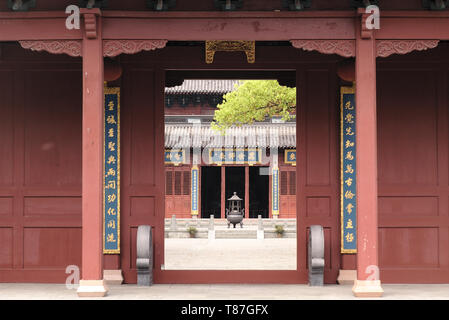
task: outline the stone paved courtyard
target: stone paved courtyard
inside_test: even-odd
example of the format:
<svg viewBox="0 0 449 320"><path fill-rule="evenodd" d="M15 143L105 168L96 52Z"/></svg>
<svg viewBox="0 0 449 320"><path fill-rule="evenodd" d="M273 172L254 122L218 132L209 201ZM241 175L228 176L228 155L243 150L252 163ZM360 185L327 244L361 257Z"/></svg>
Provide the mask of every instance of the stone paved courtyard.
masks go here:
<svg viewBox="0 0 449 320"><path fill-rule="evenodd" d="M220 270L296 270L296 238L266 239L261 240L253 239L199 239L195 238L191 239L165 239L165 269L176 270L197 269Z"/></svg>
<svg viewBox="0 0 449 320"><path fill-rule="evenodd" d="M10 300L14 299L29 300L39 299L46 300L90 300L94 299L105 300L222 300L229 301L230 296L234 300L360 300L413 300L417 299L428 300L449 300L449 284L383 284L384 294L382 298L357 298L352 295L351 285L326 285L322 287L311 287L307 285L253 284L200 284L188 285L178 284L174 285L164 284L157 284L150 287L141 287L133 285L110 286L108 296L101 298L79 298L76 293L76 289L67 289L64 284L41 284L19 283L0 283L0 300Z"/></svg>

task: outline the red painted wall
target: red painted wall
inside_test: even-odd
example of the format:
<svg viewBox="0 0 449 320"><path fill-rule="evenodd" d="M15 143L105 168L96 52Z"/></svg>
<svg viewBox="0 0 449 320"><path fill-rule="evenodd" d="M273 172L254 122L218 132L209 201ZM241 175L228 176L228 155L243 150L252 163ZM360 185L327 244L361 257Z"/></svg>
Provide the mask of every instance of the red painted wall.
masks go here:
<svg viewBox="0 0 449 320"><path fill-rule="evenodd" d="M81 265L81 85L80 60L57 55L39 54L17 49L17 45L3 45L0 63L0 269L0 281L39 282L63 282L66 276L65 267L70 264ZM449 282L449 75L448 46L443 43L436 50L378 60L379 251L382 282ZM338 82L335 73L336 57L304 53L288 48L276 51L283 56L277 66L295 66L299 93L298 126L297 206L298 228L298 272L179 272L173 273L156 270L155 278L160 282L196 282L241 281L306 282L307 227L314 223L325 227L326 247L326 282L334 284L340 267L339 196ZM163 254L164 183L163 144L163 109L155 106L163 104L162 72L146 61L153 61L163 67L176 66L178 54L165 50L137 55L126 61L122 80L122 165L121 220L122 253L120 261L127 282L135 282L135 239L138 224L149 224L155 226L156 266L161 265ZM277 56L269 49L258 51L259 68L275 67L269 61ZM182 66L200 67L199 53L188 49ZM237 60L218 61L224 69L230 61L236 67L246 67ZM344 266L351 267L351 261Z"/></svg>
<svg viewBox="0 0 449 320"><path fill-rule="evenodd" d="M449 65L447 44L440 44L439 48L425 53L415 53L401 59L400 64L398 57L387 60L381 59L378 65L378 121L379 229L379 261L381 268L381 280L388 282L449 282L449 146L448 142L449 128Z"/></svg>
<svg viewBox="0 0 449 320"><path fill-rule="evenodd" d="M79 59L63 59L66 63L57 65L44 58L34 59L37 55L14 50L17 47L3 46L3 58L0 62L0 242L0 282L65 282L66 277L65 270L68 265L81 266L81 104L82 85Z"/></svg>

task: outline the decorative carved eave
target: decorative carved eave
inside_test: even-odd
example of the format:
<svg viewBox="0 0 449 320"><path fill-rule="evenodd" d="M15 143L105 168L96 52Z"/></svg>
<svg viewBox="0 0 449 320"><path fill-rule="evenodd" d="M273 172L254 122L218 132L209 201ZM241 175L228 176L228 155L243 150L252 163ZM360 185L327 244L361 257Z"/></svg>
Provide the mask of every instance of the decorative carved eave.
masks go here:
<svg viewBox="0 0 449 320"><path fill-rule="evenodd" d="M355 57L355 40L291 40L292 45L296 48L299 48L308 51L317 51L324 54L337 54L344 57ZM437 47L439 40L376 40L377 57L387 57L393 54L406 54L415 51L421 51Z"/></svg>
<svg viewBox="0 0 449 320"><path fill-rule="evenodd" d="M336 54L345 57L355 57L355 40L290 40L293 47L302 49L308 51L317 51L324 54Z"/></svg>
<svg viewBox="0 0 449 320"><path fill-rule="evenodd" d="M122 53L133 54L143 51L149 51L166 47L167 40L103 40L103 55L107 57L114 57ZM29 49L33 51L45 51L54 54L68 54L69 56L76 57L82 56L82 40L32 40L30 41L19 41L20 45L25 49Z"/></svg>
<svg viewBox="0 0 449 320"><path fill-rule="evenodd" d="M380 57L387 57L393 54L405 54L409 53L413 51L421 51L437 47L439 40L376 40L377 56Z"/></svg>
<svg viewBox="0 0 449 320"><path fill-rule="evenodd" d="M103 52L104 56L109 57L114 57L123 53L128 54L133 54L137 53L141 51L150 51L163 48L167 45L167 40L103 40Z"/></svg>
<svg viewBox="0 0 449 320"><path fill-rule="evenodd" d="M67 54L73 57L78 57L82 55L82 41L76 40L34 40L30 41L19 41L20 45L25 49L29 49L33 51L45 51L54 54Z"/></svg>

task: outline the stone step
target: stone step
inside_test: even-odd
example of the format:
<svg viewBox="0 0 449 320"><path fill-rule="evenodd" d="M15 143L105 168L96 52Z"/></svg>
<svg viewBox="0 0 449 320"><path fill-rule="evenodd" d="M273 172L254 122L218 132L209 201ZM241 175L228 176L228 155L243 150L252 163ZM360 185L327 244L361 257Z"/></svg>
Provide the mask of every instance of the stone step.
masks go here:
<svg viewBox="0 0 449 320"><path fill-rule="evenodd" d="M257 239L257 230L249 229L245 229L231 228L226 230L222 230L220 229L215 231L215 238L218 239Z"/></svg>
<svg viewBox="0 0 449 320"><path fill-rule="evenodd" d="M193 226L200 227L208 227L210 223L209 219L193 220L195 219L178 219L175 224L179 227ZM270 219L271 220L263 220L262 224L265 227L273 227L276 225L281 225L285 227L296 227L296 221L288 220L284 220L278 219L274 220ZM245 225L254 226L258 225L258 219L244 219L243 221ZM214 219L214 226L226 226L228 221L224 219ZM165 219L165 227L171 227L171 220Z"/></svg>

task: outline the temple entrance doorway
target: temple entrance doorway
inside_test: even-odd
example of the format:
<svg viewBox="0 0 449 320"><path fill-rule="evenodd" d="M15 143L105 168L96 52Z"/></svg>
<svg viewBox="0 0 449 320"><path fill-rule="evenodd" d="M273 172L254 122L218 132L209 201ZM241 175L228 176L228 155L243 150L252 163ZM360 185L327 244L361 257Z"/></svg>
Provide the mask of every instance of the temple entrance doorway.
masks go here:
<svg viewBox="0 0 449 320"><path fill-rule="evenodd" d="M225 96L246 83L265 85L261 82L271 83L274 91L278 85L290 89L296 88L296 69L269 69L265 66L260 70L188 70L166 69L164 94L160 98L164 103L164 139L159 140L164 146L166 171L171 169L190 172L190 181L182 179L182 186L189 185L190 206L181 213L172 214L173 210L165 208L164 223L161 281L175 283L188 282L195 283L248 281L265 282L278 281L290 283L292 277L301 282L303 271L299 272L298 237L296 216L285 217L280 205L284 200L279 191L281 187L281 172L295 168L285 158L285 153L296 153L296 118L284 119L278 114L268 116L253 123L232 126L220 132L212 125L219 107L225 100ZM240 199L240 208L244 209L243 225L229 226L225 211L230 205L229 200L235 193ZM258 220L259 215L264 221Z"/></svg>
<svg viewBox="0 0 449 320"><path fill-rule="evenodd" d="M245 167L241 166L237 167L225 167L226 172L225 185L225 194L226 204L228 203L227 199L231 198L235 192L242 200L242 206L245 210L245 215L247 210L249 209L245 207Z"/></svg>
<svg viewBox="0 0 449 320"><path fill-rule="evenodd" d="M258 215L260 215L264 218L269 218L269 167L250 167L249 170L249 218L258 218Z"/></svg>

